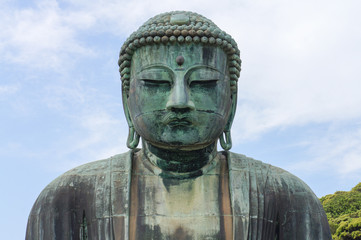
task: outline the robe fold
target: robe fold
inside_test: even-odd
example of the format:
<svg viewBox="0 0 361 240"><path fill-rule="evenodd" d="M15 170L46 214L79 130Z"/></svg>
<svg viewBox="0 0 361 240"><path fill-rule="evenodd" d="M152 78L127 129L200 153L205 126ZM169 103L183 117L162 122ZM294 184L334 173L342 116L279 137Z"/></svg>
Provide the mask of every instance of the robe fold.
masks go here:
<svg viewBox="0 0 361 240"><path fill-rule="evenodd" d="M104 160L92 162L73 169L60 176L48 185L39 196L34 205L29 216L26 236L26 240L45 240L58 239L62 240L89 239L110 240L129 239L131 179L133 154L138 150L134 150L126 153L117 155ZM230 199L232 215L232 235L234 240L332 240L326 216L321 204L310 188L298 178L284 170L239 154L228 152L219 152L224 155L228 165Z"/></svg>

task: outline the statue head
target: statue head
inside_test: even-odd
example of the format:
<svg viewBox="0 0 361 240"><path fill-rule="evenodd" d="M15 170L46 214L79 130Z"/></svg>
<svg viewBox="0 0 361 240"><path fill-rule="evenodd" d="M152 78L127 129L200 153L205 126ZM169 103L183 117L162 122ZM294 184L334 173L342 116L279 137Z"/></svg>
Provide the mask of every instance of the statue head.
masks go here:
<svg viewBox="0 0 361 240"><path fill-rule="evenodd" d="M122 91L124 111L129 125L129 134L127 144L129 148L135 148L138 144L140 136L146 141L155 146L166 149L192 150L204 148L220 139L221 146L226 150L231 149L231 142L230 131L236 109L237 95L237 81L239 76L241 62L237 45L230 35L219 29L213 22L198 14L191 12L176 11L158 15L150 19L145 23L126 40L121 50L118 64L119 64L122 83Z"/></svg>

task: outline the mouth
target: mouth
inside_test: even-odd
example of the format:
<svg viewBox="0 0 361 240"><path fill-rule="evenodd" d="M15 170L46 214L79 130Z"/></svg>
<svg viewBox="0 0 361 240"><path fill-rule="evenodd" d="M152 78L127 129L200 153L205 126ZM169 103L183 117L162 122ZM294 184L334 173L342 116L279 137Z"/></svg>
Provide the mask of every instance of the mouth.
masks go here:
<svg viewBox="0 0 361 240"><path fill-rule="evenodd" d="M169 119L166 123L167 125L172 126L188 126L192 125L192 123L189 119L185 118L173 118Z"/></svg>
<svg viewBox="0 0 361 240"><path fill-rule="evenodd" d="M223 117L223 115L212 110L198 110L190 112L182 113L178 113L173 111L169 111L162 109L161 110L157 110L148 112L142 112L135 116L135 119L141 118L145 117L146 118L150 117L155 120L155 119L159 119L158 121L161 125L166 126L174 127L179 126L198 126L203 124L199 121L199 114L203 116L204 118L205 114L210 114L215 115L219 117Z"/></svg>

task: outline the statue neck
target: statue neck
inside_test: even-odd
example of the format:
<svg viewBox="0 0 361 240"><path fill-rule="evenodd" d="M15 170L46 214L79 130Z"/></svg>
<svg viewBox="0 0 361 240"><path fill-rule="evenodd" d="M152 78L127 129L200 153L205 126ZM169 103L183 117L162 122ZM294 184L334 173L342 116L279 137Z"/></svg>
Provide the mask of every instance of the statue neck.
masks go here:
<svg viewBox="0 0 361 240"><path fill-rule="evenodd" d="M163 149L155 146L143 140L143 150L145 155L150 162L159 168L163 171L167 172L180 173L189 173L198 171L212 161L217 155L217 151L216 142L202 149L189 151L179 150L175 150Z"/></svg>

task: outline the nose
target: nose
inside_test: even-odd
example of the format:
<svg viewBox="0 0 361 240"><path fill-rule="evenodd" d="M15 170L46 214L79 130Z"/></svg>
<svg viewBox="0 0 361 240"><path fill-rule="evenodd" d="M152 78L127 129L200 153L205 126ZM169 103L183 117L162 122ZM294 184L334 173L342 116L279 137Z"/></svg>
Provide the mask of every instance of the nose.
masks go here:
<svg viewBox="0 0 361 240"><path fill-rule="evenodd" d="M189 90L185 84L185 81L178 79L181 81L175 81L175 82L172 88L169 98L165 107L169 110L177 111L182 110L182 111L193 110L195 109L195 105L194 105L193 101L190 100L189 95Z"/></svg>

